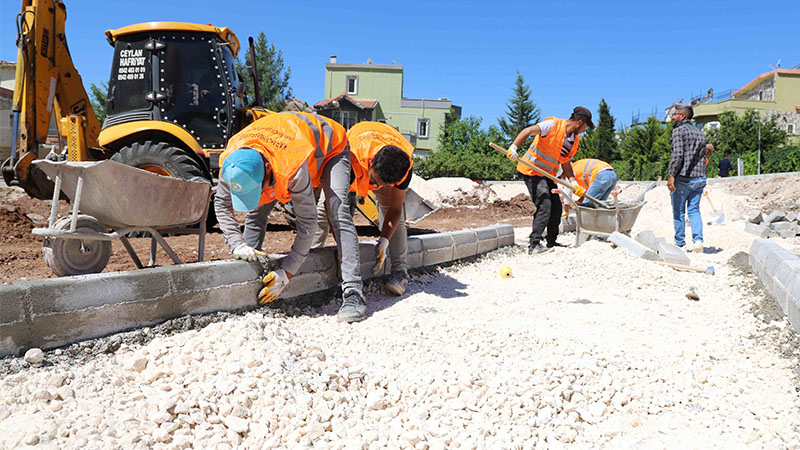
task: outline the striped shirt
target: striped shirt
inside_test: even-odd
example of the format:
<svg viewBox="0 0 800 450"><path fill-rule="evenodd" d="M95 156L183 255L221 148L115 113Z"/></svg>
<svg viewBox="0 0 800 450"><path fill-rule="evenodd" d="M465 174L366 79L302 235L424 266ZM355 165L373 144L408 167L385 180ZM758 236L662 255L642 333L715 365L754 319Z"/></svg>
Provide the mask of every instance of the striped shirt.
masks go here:
<svg viewBox="0 0 800 450"><path fill-rule="evenodd" d="M671 144L671 151L669 169L669 175L674 176L680 176L692 178L702 177L706 177L706 165L700 162L705 155L706 138L704 132L698 128L692 126L690 121L684 120L674 126L670 140Z"/></svg>

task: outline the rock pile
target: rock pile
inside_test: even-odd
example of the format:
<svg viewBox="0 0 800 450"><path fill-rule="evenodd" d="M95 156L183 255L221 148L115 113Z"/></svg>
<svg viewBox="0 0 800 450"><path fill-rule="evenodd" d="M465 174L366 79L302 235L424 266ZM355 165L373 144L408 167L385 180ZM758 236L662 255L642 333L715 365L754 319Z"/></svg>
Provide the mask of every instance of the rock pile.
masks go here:
<svg viewBox="0 0 800 450"><path fill-rule="evenodd" d="M761 211L753 210L747 214L747 220L745 226L745 231L764 238L768 238L777 236L785 238L793 238L800 233L800 216L793 212L787 212L780 210L776 210L765 216Z"/></svg>

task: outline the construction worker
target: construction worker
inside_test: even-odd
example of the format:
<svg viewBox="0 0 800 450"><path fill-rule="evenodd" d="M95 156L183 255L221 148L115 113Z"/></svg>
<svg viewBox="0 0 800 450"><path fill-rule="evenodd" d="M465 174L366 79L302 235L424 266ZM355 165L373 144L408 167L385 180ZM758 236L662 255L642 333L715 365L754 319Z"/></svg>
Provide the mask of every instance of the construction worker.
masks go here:
<svg viewBox="0 0 800 450"><path fill-rule="evenodd" d="M604 161L589 158L578 160L572 163L572 167L575 178L580 187L584 189L588 195L602 201L607 199L616 189L618 178L612 166ZM585 196L579 205L583 206L593 207L594 203Z"/></svg>
<svg viewBox="0 0 800 450"><path fill-rule="evenodd" d="M297 235L289 253L282 263L281 268L267 274L262 281L264 285L258 296L260 305L275 300L287 285L309 253L317 225L314 188L321 187L325 194L328 219L333 227L340 258L342 280L343 302L336 316L339 321L353 322L365 319L367 310L359 268L360 264L356 231L350 211L348 191L350 183L350 152L344 128L332 120L308 113L286 112L266 116L254 122L231 138L226 149L220 157L220 181L214 206L227 242L237 257L245 257L250 254L259 255L269 210L276 200L285 203L292 201L296 217ZM239 235L238 224L233 217L233 210L247 212L244 235Z"/></svg>
<svg viewBox="0 0 800 450"><path fill-rule="evenodd" d="M509 148L507 155L512 160L523 159L555 177L560 167L563 171L563 176L569 179L577 196L582 197L586 192L576 181L570 161L578 149L580 139L579 135L585 131L587 127L594 128L591 112L585 107L579 106L574 108L573 112L569 119L549 117L538 124L527 127L518 134ZM531 197L536 207L529 242L528 254L540 254L550 250L557 245L556 240L558 234L562 208L558 194L553 192L556 188L555 183L524 164L520 162L516 168L522 175ZM523 145L529 137L534 137L533 143L524 155L519 157L517 153L518 146ZM547 245L541 245L542 235L547 228Z"/></svg>
<svg viewBox="0 0 800 450"><path fill-rule="evenodd" d="M414 148L395 128L384 123L372 122L361 122L351 127L347 133L351 152L351 163L354 174L354 181L351 187L359 197L366 197L370 191L375 193L382 218L380 239L375 243L375 263L372 273L376 274L381 271L388 252L391 258L392 274L385 286L388 291L396 295L401 295L405 292L408 281L407 248L407 232L403 207L406 193L412 177L412 156ZM318 202L318 231L315 240L315 247L324 244L328 230L327 221L322 213Z"/></svg>

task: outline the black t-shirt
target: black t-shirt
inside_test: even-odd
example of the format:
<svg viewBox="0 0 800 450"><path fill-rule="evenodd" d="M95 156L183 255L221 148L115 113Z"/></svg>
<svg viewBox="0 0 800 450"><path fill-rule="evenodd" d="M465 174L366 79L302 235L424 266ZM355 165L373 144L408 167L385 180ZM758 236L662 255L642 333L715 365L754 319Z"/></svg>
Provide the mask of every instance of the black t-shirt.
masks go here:
<svg viewBox="0 0 800 450"><path fill-rule="evenodd" d="M727 159L722 159L719 163L718 167L719 169L719 174L721 177L725 177L729 176L729 173L731 168L731 164L729 160Z"/></svg>

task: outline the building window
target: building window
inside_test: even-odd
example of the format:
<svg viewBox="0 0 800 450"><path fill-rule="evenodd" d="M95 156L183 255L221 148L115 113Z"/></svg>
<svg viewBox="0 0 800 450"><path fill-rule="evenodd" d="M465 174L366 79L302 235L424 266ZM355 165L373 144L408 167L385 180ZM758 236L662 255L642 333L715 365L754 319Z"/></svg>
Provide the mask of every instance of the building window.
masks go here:
<svg viewBox="0 0 800 450"><path fill-rule="evenodd" d="M759 91L759 101L763 101L763 91Z"/></svg>
<svg viewBox="0 0 800 450"><path fill-rule="evenodd" d="M787 124L787 133L790 134L795 134L795 124Z"/></svg>
<svg viewBox="0 0 800 450"><path fill-rule="evenodd" d="M352 75L348 75L350 76L346 76L346 94L358 94L358 76Z"/></svg>
<svg viewBox="0 0 800 450"><path fill-rule="evenodd" d="M417 136L420 138L429 138L430 126L430 119L418 119L417 128Z"/></svg>
<svg viewBox="0 0 800 450"><path fill-rule="evenodd" d="M332 118L343 126L347 130L357 123L357 113L352 111L347 111L335 110L332 114Z"/></svg>

